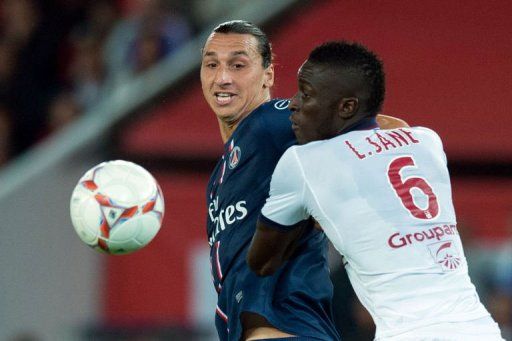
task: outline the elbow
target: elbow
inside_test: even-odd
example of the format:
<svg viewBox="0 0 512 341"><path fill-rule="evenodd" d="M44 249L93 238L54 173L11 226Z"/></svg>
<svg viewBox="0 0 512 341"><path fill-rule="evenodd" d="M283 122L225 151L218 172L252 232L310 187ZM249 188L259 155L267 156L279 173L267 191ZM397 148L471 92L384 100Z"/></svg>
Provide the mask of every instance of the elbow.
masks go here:
<svg viewBox="0 0 512 341"><path fill-rule="evenodd" d="M270 276L274 274L277 270L278 268L277 266L273 266L269 264L266 264L257 271L254 272L259 276L262 277Z"/></svg>
<svg viewBox="0 0 512 341"><path fill-rule="evenodd" d="M271 276L277 271L278 267L270 261L265 262L261 262L257 261L253 256L252 258L250 253L249 253L246 259L250 269L259 276L262 277Z"/></svg>

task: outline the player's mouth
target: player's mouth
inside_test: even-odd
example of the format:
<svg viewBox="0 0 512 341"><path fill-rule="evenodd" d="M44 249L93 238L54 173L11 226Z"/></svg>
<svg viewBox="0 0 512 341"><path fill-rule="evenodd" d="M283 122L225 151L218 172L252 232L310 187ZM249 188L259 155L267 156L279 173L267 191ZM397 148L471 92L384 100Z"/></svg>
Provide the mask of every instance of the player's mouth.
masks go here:
<svg viewBox="0 0 512 341"><path fill-rule="evenodd" d="M299 129L299 125L290 117L290 120L292 124L291 127L294 131Z"/></svg>
<svg viewBox="0 0 512 341"><path fill-rule="evenodd" d="M228 105L232 102L235 95L235 94L227 92L215 92L214 95L216 104L220 106L223 106Z"/></svg>

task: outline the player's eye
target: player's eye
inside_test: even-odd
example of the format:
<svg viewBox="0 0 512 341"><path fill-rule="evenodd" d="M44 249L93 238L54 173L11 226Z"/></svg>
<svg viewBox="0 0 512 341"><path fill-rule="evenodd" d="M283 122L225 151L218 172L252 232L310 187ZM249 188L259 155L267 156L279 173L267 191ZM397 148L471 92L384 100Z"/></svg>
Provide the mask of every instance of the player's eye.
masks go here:
<svg viewBox="0 0 512 341"><path fill-rule="evenodd" d="M309 94L305 92L301 92L301 98L304 100L306 100L310 98L310 95Z"/></svg>
<svg viewBox="0 0 512 341"><path fill-rule="evenodd" d="M204 66L207 68L215 68L217 65L217 63L213 62L208 62L204 63Z"/></svg>
<svg viewBox="0 0 512 341"><path fill-rule="evenodd" d="M241 69L245 67L245 65L241 63L235 63L234 65L233 63L233 68L236 69Z"/></svg>

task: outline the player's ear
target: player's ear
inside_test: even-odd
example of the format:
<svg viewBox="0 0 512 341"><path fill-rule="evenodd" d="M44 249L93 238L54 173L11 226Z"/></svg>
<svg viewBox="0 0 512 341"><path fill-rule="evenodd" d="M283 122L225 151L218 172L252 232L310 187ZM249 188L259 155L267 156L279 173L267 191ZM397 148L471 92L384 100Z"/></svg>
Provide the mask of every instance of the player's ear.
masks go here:
<svg viewBox="0 0 512 341"><path fill-rule="evenodd" d="M346 119L348 119L352 117L358 112L359 106L359 102L357 97L345 97L347 98L342 98L339 104L338 109L339 114L341 118Z"/></svg>
<svg viewBox="0 0 512 341"><path fill-rule="evenodd" d="M264 80L263 87L266 88L270 88L273 86L274 82L274 68L273 64L271 64L265 69L264 74Z"/></svg>

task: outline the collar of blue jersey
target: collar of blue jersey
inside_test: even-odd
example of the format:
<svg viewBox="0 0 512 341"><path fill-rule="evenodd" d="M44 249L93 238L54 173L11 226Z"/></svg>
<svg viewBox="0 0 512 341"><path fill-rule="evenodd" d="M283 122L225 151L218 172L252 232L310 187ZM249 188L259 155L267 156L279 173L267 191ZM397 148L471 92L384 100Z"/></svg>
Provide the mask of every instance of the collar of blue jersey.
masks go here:
<svg viewBox="0 0 512 341"><path fill-rule="evenodd" d="M243 129L242 127L250 123L246 123L249 122L256 116L255 114L260 111L270 103L276 103L274 102L281 100L279 99L272 99L263 103L257 107L244 118L240 121L238 125L232 133L231 137L224 143L224 150L228 150L231 145L232 141L237 133L237 131L239 131Z"/></svg>
<svg viewBox="0 0 512 341"><path fill-rule="evenodd" d="M347 127L341 130L338 134L339 135L347 133L352 131L365 130L369 130L379 128L375 115L374 117L365 118L357 122L353 125Z"/></svg>

